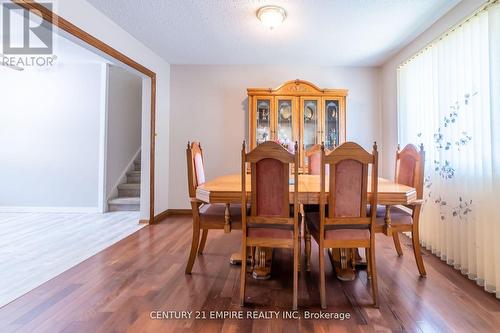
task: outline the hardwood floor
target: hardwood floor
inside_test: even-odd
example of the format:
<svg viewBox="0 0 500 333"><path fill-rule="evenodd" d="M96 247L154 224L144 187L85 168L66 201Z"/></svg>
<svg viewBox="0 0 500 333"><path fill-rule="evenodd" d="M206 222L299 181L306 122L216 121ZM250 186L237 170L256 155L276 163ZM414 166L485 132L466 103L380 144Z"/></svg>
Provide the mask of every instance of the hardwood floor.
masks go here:
<svg viewBox="0 0 500 333"><path fill-rule="evenodd" d="M229 266L228 260L231 253L239 250L241 235L236 231L226 235L221 231L210 231L204 254L196 259L192 275L185 275L184 270L189 248L191 223L189 217L174 217L158 225L148 226L58 276L20 298L0 309L0 332L221 332L295 332L299 331L336 332L408 331L413 332L492 332L500 329L500 301L489 294L432 255L424 255L428 278L420 279L407 238L402 238L404 257L397 257L391 239L377 234L377 258L380 298L380 309L370 307L371 299L365 271L359 272L359 278L351 282L341 282L334 278L331 266L327 261L327 312L348 312L352 318L343 321L333 320L280 319L276 320L204 320L186 319L159 320L150 318L151 311L184 311L239 310L239 266ZM248 278L247 289L250 304L245 309L245 315L251 311L289 311L292 304L292 270L291 251L277 250L274 258L272 278L266 281L258 281ZM305 311L319 313L317 247L313 244L313 269L311 273L301 272L299 284L299 313L303 316Z"/></svg>
<svg viewBox="0 0 500 333"><path fill-rule="evenodd" d="M3 306L104 249L145 226L138 223L139 217L139 212L116 212L118 213L94 214L52 213L0 213L0 306Z"/></svg>

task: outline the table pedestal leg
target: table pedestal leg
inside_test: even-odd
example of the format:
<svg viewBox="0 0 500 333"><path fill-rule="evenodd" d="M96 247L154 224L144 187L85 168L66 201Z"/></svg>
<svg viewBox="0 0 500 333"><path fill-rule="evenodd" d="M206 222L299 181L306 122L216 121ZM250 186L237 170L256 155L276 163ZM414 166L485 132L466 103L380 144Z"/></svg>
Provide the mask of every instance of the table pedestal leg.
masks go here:
<svg viewBox="0 0 500 333"><path fill-rule="evenodd" d="M272 248L257 247L255 251L255 263L252 275L254 279L262 280L269 279L271 275L272 253Z"/></svg>
<svg viewBox="0 0 500 333"><path fill-rule="evenodd" d="M257 247L250 250L248 255L247 262L248 263L252 264L252 275L254 279L269 279L271 274L272 252L272 248L265 248ZM230 265L239 265L242 263L241 256L241 252L236 252L231 255L230 260Z"/></svg>
<svg viewBox="0 0 500 333"><path fill-rule="evenodd" d="M331 261L336 273L338 279L342 281L351 281L355 279L355 272L353 264L353 249L328 249L328 253Z"/></svg>
<svg viewBox="0 0 500 333"><path fill-rule="evenodd" d="M241 252L235 252L237 253L233 253L230 258L230 264L233 265L240 265L242 260L241 259Z"/></svg>

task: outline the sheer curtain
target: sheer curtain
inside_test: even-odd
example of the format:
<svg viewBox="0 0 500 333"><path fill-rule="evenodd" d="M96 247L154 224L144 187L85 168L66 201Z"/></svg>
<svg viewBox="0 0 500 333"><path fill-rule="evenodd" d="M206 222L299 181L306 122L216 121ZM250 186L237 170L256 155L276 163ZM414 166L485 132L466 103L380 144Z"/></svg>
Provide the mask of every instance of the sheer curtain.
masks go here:
<svg viewBox="0 0 500 333"><path fill-rule="evenodd" d="M422 245L454 267L500 298L500 95L500 5L490 5L461 25L432 44L400 67L398 71L398 110L399 140L402 145L407 143L424 144L426 152L424 204L421 218L420 237Z"/></svg>

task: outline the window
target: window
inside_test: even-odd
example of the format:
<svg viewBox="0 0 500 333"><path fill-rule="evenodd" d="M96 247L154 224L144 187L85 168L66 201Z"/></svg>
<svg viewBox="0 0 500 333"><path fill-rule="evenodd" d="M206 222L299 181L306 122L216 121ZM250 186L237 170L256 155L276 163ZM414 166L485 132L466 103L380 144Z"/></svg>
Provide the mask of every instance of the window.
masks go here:
<svg viewBox="0 0 500 333"><path fill-rule="evenodd" d="M488 292L495 292L500 299L500 247L494 243L500 242L500 214L496 209L500 194L500 5L490 3L468 20L440 38L403 64L398 68L398 130L400 143L424 144L426 155L424 202L422 213L420 236L422 245L484 287Z"/></svg>

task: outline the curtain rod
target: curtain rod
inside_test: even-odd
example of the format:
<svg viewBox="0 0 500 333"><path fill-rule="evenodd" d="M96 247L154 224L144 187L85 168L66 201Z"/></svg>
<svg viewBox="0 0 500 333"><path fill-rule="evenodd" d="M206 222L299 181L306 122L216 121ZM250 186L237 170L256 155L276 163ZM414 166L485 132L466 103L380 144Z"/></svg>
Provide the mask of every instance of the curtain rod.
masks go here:
<svg viewBox="0 0 500 333"><path fill-rule="evenodd" d="M489 0L484 4L482 5L471 14L457 24L453 26L449 29L435 38L425 46L420 49L412 56L398 65L397 68L398 70L402 67L410 62L423 53L423 52L432 47L438 42L449 35L451 33L462 26L476 16L489 8L494 5L500 3L500 0Z"/></svg>

